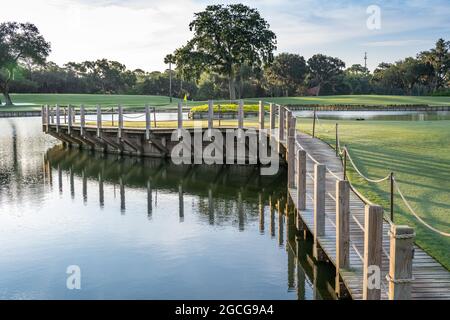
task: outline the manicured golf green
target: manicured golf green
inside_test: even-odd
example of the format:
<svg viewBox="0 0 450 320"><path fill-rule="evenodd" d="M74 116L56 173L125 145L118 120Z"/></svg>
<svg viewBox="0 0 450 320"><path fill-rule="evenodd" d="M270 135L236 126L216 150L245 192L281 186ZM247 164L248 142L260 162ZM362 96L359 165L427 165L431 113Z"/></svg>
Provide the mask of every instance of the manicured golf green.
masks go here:
<svg viewBox="0 0 450 320"><path fill-rule="evenodd" d="M450 233L450 121L339 121L339 129L341 140L341 146L347 145L352 157L363 174L372 179L384 177L393 171L404 195L418 215L432 226L446 233ZM437 234L423 226L413 215L409 213L398 194L395 195L395 223L406 224L416 228L417 238L417 244L439 260L446 268L450 269L450 238ZM390 203L389 198L389 180L380 184L368 183L359 178L355 171L350 170L350 178L353 184L359 189L372 201L383 206L388 215ZM335 142L335 120L321 120L316 127L317 136L334 146ZM299 128L311 133L312 128L312 119L299 119Z"/></svg>
<svg viewBox="0 0 450 320"><path fill-rule="evenodd" d="M147 104L157 107L169 108L175 107L180 99L174 99L171 104L168 97L162 96L128 95L77 94L12 94L12 100L16 105L8 108L1 106L0 111L20 111L39 110L41 105L46 104L53 105L57 104L64 105L72 104L78 106L82 104L88 107L92 107L96 105L107 106L120 104L127 108L140 108ZM423 97L399 96L359 95L361 96L345 95L341 96L298 97L264 98L245 99L246 103L252 104L260 100L288 105L320 104L325 105L329 104L364 105L429 104L427 105L450 105L450 97ZM188 106L196 106L205 104L205 101L188 101ZM220 100L221 103L227 103L227 100Z"/></svg>

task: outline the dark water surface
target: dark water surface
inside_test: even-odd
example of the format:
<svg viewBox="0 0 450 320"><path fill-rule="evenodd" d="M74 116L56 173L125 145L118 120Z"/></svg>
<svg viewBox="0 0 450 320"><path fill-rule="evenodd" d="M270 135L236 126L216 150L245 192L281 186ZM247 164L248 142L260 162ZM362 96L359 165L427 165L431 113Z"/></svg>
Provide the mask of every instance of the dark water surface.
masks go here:
<svg viewBox="0 0 450 320"><path fill-rule="evenodd" d="M256 167L178 166L159 160L102 155L74 149L65 149L54 139L41 133L40 118L0 119L0 299L234 299L316 299L331 298L333 277L330 268L323 264L313 264L310 241L295 240L292 221L278 211L277 202L283 209L286 201L286 184L285 171L271 177L261 177ZM81 290L68 290L66 268L71 265L79 266L81 271Z"/></svg>

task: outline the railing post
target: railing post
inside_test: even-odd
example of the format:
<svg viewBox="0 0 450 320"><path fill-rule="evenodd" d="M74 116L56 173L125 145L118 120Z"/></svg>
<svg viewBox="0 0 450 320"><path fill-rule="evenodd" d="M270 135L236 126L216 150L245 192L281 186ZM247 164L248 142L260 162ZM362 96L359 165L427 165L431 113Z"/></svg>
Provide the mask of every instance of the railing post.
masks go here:
<svg viewBox="0 0 450 320"><path fill-rule="evenodd" d="M336 157L340 156L339 155L339 142L338 127L338 123L336 123L335 132L335 143Z"/></svg>
<svg viewBox="0 0 450 320"><path fill-rule="evenodd" d="M55 123L54 118L54 116L53 107L50 106L49 108L50 112L51 124L54 124Z"/></svg>
<svg viewBox="0 0 450 320"><path fill-rule="evenodd" d="M297 152L297 208L300 210L305 210L306 206L306 151L299 149Z"/></svg>
<svg viewBox="0 0 450 320"><path fill-rule="evenodd" d="M146 140L149 140L150 138L150 128L151 124L150 113L150 109L148 105L146 105L145 108L145 112L146 126L146 130L145 134Z"/></svg>
<svg viewBox="0 0 450 320"><path fill-rule="evenodd" d="M84 136L85 130L85 110L84 105L81 105L80 108L80 132L81 136Z"/></svg>
<svg viewBox="0 0 450 320"><path fill-rule="evenodd" d="M72 127L73 123L73 109L71 105L69 105L68 108L68 133L71 134Z"/></svg>
<svg viewBox="0 0 450 320"><path fill-rule="evenodd" d="M264 129L264 120L265 112L264 105L263 101L259 101L259 128L260 130Z"/></svg>
<svg viewBox="0 0 450 320"><path fill-rule="evenodd" d="M382 242L383 220L383 208L375 205L365 205L365 222L364 226L365 230L364 235L364 259L363 282L363 300L380 300L381 296L381 276L382 254Z"/></svg>
<svg viewBox="0 0 450 320"><path fill-rule="evenodd" d="M280 141L284 140L284 136L285 120L285 108L282 106L280 106L279 109L279 139Z"/></svg>
<svg viewBox="0 0 450 320"><path fill-rule="evenodd" d="M289 122L289 127L287 149L288 171L288 187L292 189L295 185L295 122L295 118L291 118Z"/></svg>
<svg viewBox="0 0 450 320"><path fill-rule="evenodd" d="M118 138L122 138L123 136L122 129L123 131L123 108L120 104L118 107Z"/></svg>
<svg viewBox="0 0 450 320"><path fill-rule="evenodd" d="M213 100L209 100L208 103L208 129L212 129L213 127L213 114L214 116L213 107L214 105Z"/></svg>
<svg viewBox="0 0 450 320"><path fill-rule="evenodd" d="M270 122L270 134L272 134L274 129L275 129L275 107L273 103L270 103Z"/></svg>
<svg viewBox="0 0 450 320"><path fill-rule="evenodd" d="M411 284L413 279L412 272L412 262L414 254L414 238L415 236L414 229L410 227L402 225L392 225L390 232L390 264L388 280L389 280L389 300L411 300Z"/></svg>
<svg viewBox="0 0 450 320"><path fill-rule="evenodd" d="M182 102L180 102L182 101L178 102L178 129L182 129L183 125L183 121L182 106Z"/></svg>
<svg viewBox="0 0 450 320"><path fill-rule="evenodd" d="M285 131L284 136L287 140L287 136L289 135L290 125L290 120L292 117L292 112L286 108L285 111Z"/></svg>
<svg viewBox="0 0 450 320"><path fill-rule="evenodd" d="M60 126L60 109L59 105L56 105L56 132L59 132Z"/></svg>
<svg viewBox="0 0 450 320"><path fill-rule="evenodd" d="M322 164L315 164L314 167L314 250L314 254L313 254L316 259L320 259L319 249L318 244L318 237L325 235L325 204L326 182L326 166Z"/></svg>
<svg viewBox="0 0 450 320"><path fill-rule="evenodd" d="M42 125L44 126L46 123L45 106L44 105L41 105L41 117Z"/></svg>
<svg viewBox="0 0 450 320"><path fill-rule="evenodd" d="M102 113L100 105L97 105L97 137L101 138L102 122Z"/></svg>
<svg viewBox="0 0 450 320"><path fill-rule="evenodd" d="M336 181L336 197L335 195L336 207L336 283L335 288L339 297L341 293L340 269L348 269L350 266L350 210L349 202L350 190L349 182L344 180Z"/></svg>
<svg viewBox="0 0 450 320"><path fill-rule="evenodd" d="M244 119L244 109L243 111L244 105L243 100L239 100L238 109L238 127L239 129L243 129Z"/></svg>

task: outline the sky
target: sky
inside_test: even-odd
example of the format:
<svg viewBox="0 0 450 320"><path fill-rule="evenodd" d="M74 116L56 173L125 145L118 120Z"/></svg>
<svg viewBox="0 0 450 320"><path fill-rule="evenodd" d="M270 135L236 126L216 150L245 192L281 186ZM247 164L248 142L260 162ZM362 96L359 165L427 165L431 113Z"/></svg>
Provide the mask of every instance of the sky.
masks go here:
<svg viewBox="0 0 450 320"><path fill-rule="evenodd" d="M195 12L201 11L209 4L243 3L259 10L277 36L277 53L286 52L300 54L307 59L316 53L320 53L341 58L349 66L356 63L364 64L364 52L368 54L367 65L372 71L380 62L393 62L431 48L439 37L450 41L450 4L448 0L391 0L387 1L345 0L324 1L300 0L207 1L199 0L0 0L0 23L7 21L30 22L36 25L47 41L51 42L52 51L48 59L62 65L70 61L78 62L105 58L123 63L130 69L138 68L148 71L165 70L164 56L187 42L192 36L188 26Z"/></svg>

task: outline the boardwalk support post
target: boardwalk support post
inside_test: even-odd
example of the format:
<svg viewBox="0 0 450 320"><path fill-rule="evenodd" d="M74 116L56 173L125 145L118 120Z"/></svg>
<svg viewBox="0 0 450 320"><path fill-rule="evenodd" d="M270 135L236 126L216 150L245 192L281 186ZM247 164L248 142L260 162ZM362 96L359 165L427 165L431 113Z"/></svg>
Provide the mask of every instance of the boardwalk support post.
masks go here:
<svg viewBox="0 0 450 320"><path fill-rule="evenodd" d="M183 121L182 108L182 102L180 102L182 101L178 102L178 115L177 113L178 119L178 129L182 129L183 125Z"/></svg>
<svg viewBox="0 0 450 320"><path fill-rule="evenodd" d="M306 151L299 149L297 152L297 181L296 185L297 189L297 206L298 210L305 210L306 206Z"/></svg>
<svg viewBox="0 0 450 320"><path fill-rule="evenodd" d="M259 128L260 130L264 129L264 120L265 112L264 105L263 101L259 101Z"/></svg>
<svg viewBox="0 0 450 320"><path fill-rule="evenodd" d="M275 129L275 107L273 103L270 103L270 125L269 123L270 130L270 134L272 134L274 129Z"/></svg>
<svg viewBox="0 0 450 320"><path fill-rule="evenodd" d="M56 132L59 132L60 126L60 109L59 105L56 105Z"/></svg>
<svg viewBox="0 0 450 320"><path fill-rule="evenodd" d="M322 164L315 164L314 169L314 240L313 257L320 261L324 259L324 255L322 250L319 246L318 237L325 235L325 204L326 182L326 166Z"/></svg>
<svg viewBox="0 0 450 320"><path fill-rule="evenodd" d="M363 300L380 300L381 296L381 275L382 253L382 242L383 220L383 209L381 206L373 205L365 205L365 216L364 253L363 288Z"/></svg>
<svg viewBox="0 0 450 320"><path fill-rule="evenodd" d="M243 100L239 100L238 109L238 129L243 129L244 119L244 111L243 109L244 105Z"/></svg>
<svg viewBox="0 0 450 320"><path fill-rule="evenodd" d="M123 108L120 104L118 107L118 138L120 138L120 140L123 136L123 117Z"/></svg>
<svg viewBox="0 0 450 320"><path fill-rule="evenodd" d="M390 265L388 278L389 282L389 300L411 300L411 284L413 279L412 274L412 263L414 252L414 238L415 236L414 229L410 227L402 225L392 225L390 231Z"/></svg>
<svg viewBox="0 0 450 320"><path fill-rule="evenodd" d="M102 113L100 105L97 105L97 137L101 138L102 122Z"/></svg>
<svg viewBox="0 0 450 320"><path fill-rule="evenodd" d="M284 136L285 118L285 108L282 106L280 106L279 109L279 140L282 141L284 140Z"/></svg>
<svg viewBox="0 0 450 320"><path fill-rule="evenodd" d="M336 182L336 254L336 284L335 286L337 295L342 296L345 291L345 287L340 278L340 273L341 269L348 269L350 266L350 211L349 202L350 190L349 181L341 180Z"/></svg>
<svg viewBox="0 0 450 320"><path fill-rule="evenodd" d="M288 137L287 152L288 172L288 188L294 188L295 186L295 135L289 133ZM290 124L292 125L292 120Z"/></svg>
<svg viewBox="0 0 450 320"><path fill-rule="evenodd" d="M68 107L68 133L71 134L72 127L73 123L73 111L74 111L72 106L70 104Z"/></svg>
<svg viewBox="0 0 450 320"><path fill-rule="evenodd" d="M208 129L212 129L213 127L213 100L209 100L208 103Z"/></svg>
<svg viewBox="0 0 450 320"><path fill-rule="evenodd" d="M80 130L81 136L84 136L85 132L85 110L84 105L81 105L80 108Z"/></svg>
<svg viewBox="0 0 450 320"><path fill-rule="evenodd" d="M145 118L146 122L145 137L147 141L150 139L150 128L151 124L150 113L150 109L148 105L146 105L145 108Z"/></svg>

